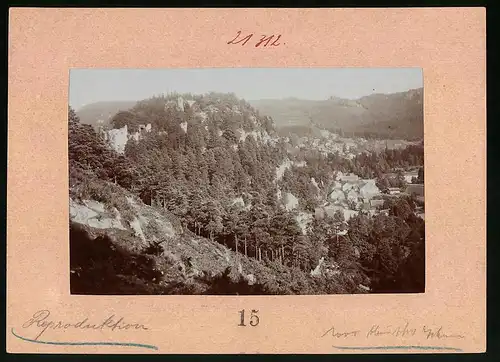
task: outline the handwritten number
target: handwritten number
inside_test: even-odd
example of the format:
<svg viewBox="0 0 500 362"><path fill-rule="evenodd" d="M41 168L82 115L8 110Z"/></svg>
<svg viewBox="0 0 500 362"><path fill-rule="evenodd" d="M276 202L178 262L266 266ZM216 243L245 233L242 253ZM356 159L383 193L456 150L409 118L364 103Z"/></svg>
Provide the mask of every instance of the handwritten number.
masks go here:
<svg viewBox="0 0 500 362"><path fill-rule="evenodd" d="M263 35L261 38L261 39L255 46L255 47L259 47L261 44L265 42L264 47L268 46L270 41L273 39L274 35L272 35L268 37L265 36L267 35ZM272 46L279 46L278 40L280 39L281 35L278 35L276 39L269 45Z"/></svg>
<svg viewBox="0 0 500 362"><path fill-rule="evenodd" d="M239 40L236 43L235 40L241 35L241 31L238 31L236 37L227 43L228 44L237 44L241 42L243 42L242 45L243 46L252 38L253 34L250 34L244 38Z"/></svg>
<svg viewBox="0 0 500 362"><path fill-rule="evenodd" d="M252 310L251 312L250 321L250 325L253 326L257 326L259 323L259 318L257 314L260 311L256 310ZM238 326L246 326L245 322L244 324L245 316L244 318L245 312L245 310L241 310L240 312L239 310L240 318L240 324L239 322Z"/></svg>
<svg viewBox="0 0 500 362"><path fill-rule="evenodd" d="M274 35L269 36L271 37L266 37L266 35L263 35L260 40L255 46L255 47L259 47L263 42L265 42L264 47L266 47L274 36Z"/></svg>
<svg viewBox="0 0 500 362"><path fill-rule="evenodd" d="M248 35L245 39L244 37L245 41L242 43L242 47L243 46L250 40L253 35L254 34L252 34Z"/></svg>
<svg viewBox="0 0 500 362"><path fill-rule="evenodd" d="M236 37L228 42L226 43L229 44L234 44L234 41L241 35L241 31L238 31Z"/></svg>
<svg viewBox="0 0 500 362"><path fill-rule="evenodd" d="M281 34L280 34L275 37L275 35L268 36L263 34L259 41L255 44L255 47L260 47L262 44L262 47L273 46L275 47L280 45L281 44L277 41L281 38ZM226 43L229 44L233 44L233 45L241 43L241 47L247 44L252 38L254 34L253 33L241 38L240 37L242 33L241 31L238 31L236 37Z"/></svg>
<svg viewBox="0 0 500 362"><path fill-rule="evenodd" d="M271 44L271 46L277 46L281 44L277 43L277 42L281 37L281 33Z"/></svg>

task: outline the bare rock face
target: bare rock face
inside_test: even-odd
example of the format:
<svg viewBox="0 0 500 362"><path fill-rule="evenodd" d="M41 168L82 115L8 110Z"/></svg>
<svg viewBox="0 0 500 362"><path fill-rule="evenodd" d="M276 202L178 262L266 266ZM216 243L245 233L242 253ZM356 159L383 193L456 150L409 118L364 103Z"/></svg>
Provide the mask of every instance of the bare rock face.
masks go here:
<svg viewBox="0 0 500 362"><path fill-rule="evenodd" d="M142 230L141 223L138 218L134 218L130 223L130 227L133 229L135 236L139 237L142 241L146 241L145 236Z"/></svg>
<svg viewBox="0 0 500 362"><path fill-rule="evenodd" d="M128 133L127 125L119 129L113 129L106 131L100 131L103 135L104 139L108 142L109 146L118 153L124 154L126 145L129 139L132 139L136 141L140 140L144 133L150 133L152 128L151 123L146 125L139 125L139 130L131 134Z"/></svg>
<svg viewBox="0 0 500 362"><path fill-rule="evenodd" d="M284 174L287 169L291 168L291 167L293 163L289 160L285 160L281 165L277 167L276 172L276 176L275 180L279 182L282 178Z"/></svg>
<svg viewBox="0 0 500 362"><path fill-rule="evenodd" d="M83 203L76 202L70 199L70 220L76 223L89 226L98 229L115 229L126 230L126 228L122 225L120 216L118 210L115 211L114 215L108 212L106 212L103 204L99 202L91 200L83 201Z"/></svg>
<svg viewBox="0 0 500 362"><path fill-rule="evenodd" d="M177 107L180 111L184 111L184 99L182 97L178 97L177 100Z"/></svg>
<svg viewBox="0 0 500 362"><path fill-rule="evenodd" d="M310 275L314 277L324 276L329 277L333 277L339 275L341 272L339 267L337 263L326 262L324 257L322 257L319 261L317 266L316 266L314 270L311 270Z"/></svg>
<svg viewBox="0 0 500 362"><path fill-rule="evenodd" d="M107 131L107 139L112 149L113 149L118 153L123 154L125 150L125 146L128 141L128 132L127 125L125 125L125 126L119 129L114 129Z"/></svg>
<svg viewBox="0 0 500 362"><path fill-rule="evenodd" d="M233 206L237 206L243 208L245 207L245 203L243 199L243 197L239 196L241 197L234 198L231 205Z"/></svg>
<svg viewBox="0 0 500 362"><path fill-rule="evenodd" d="M315 188L316 188L319 192L320 188L316 180L314 180L316 179L312 177L311 180L311 182Z"/></svg>
<svg viewBox="0 0 500 362"><path fill-rule="evenodd" d="M154 223L157 227L160 234L167 237L172 237L181 231L176 229L172 223L172 222L165 217L161 215L153 208L150 206L146 205L130 196L125 198L129 204L133 209L137 217L132 222L130 226L142 240L144 235L147 240L148 235L145 231L151 223Z"/></svg>
<svg viewBox="0 0 500 362"><path fill-rule="evenodd" d="M321 268L324 262L325 257L322 257L319 261L317 267L316 265L315 269L310 272L310 275L313 276L317 276L321 275Z"/></svg>
<svg viewBox="0 0 500 362"><path fill-rule="evenodd" d="M295 219L297 223L301 229L303 235L306 235L308 226L313 220L313 215L309 213L303 212L299 212Z"/></svg>
<svg viewBox="0 0 500 362"><path fill-rule="evenodd" d="M359 284L358 287L362 290L368 292L370 291L370 288L361 284Z"/></svg>
<svg viewBox="0 0 500 362"><path fill-rule="evenodd" d="M295 209L298 207L299 201L292 193L287 192L287 193L284 194L283 200L285 205L285 209L288 211L290 211Z"/></svg>
<svg viewBox="0 0 500 362"><path fill-rule="evenodd" d="M187 133L187 131L188 123L186 122L182 122L180 125L180 126L185 133Z"/></svg>

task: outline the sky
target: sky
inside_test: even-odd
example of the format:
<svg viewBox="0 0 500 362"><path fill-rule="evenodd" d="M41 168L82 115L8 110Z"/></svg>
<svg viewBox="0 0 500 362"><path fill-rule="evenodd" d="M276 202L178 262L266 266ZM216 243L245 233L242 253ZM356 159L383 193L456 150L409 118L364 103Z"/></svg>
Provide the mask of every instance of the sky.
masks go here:
<svg viewBox="0 0 500 362"><path fill-rule="evenodd" d="M246 100L275 99L292 97L313 100L327 99L333 96L343 98L354 99L374 93L393 93L415 88L423 87L423 76L421 68L198 68L194 69L71 69L70 75L69 103L76 110L88 104L103 101L138 101L152 96L170 92L200 94L212 91L226 93L231 92Z"/></svg>

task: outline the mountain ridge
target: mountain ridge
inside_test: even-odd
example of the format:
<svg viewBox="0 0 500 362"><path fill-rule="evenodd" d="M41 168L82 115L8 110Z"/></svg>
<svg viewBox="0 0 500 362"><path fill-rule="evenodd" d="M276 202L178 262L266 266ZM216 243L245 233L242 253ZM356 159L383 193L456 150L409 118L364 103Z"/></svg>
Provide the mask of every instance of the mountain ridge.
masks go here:
<svg viewBox="0 0 500 362"><path fill-rule="evenodd" d="M301 128L309 127L313 123L325 129L340 132L349 132L360 135L364 134L381 137L415 139L423 138L423 88L417 88L406 91L388 94L376 93L356 99L349 99L334 97L324 100L299 100L295 99L269 100L264 99L249 101L261 114L269 116L273 119L278 129L282 131L288 128Z"/></svg>
<svg viewBox="0 0 500 362"><path fill-rule="evenodd" d="M309 127L311 122L320 127L328 130L346 132L361 135L365 134L379 137L417 139L423 138L423 88L415 88L404 92L386 93L376 93L353 99L332 96L328 99L320 100L301 99L294 97L288 97L272 99L258 99L246 102L258 111L258 113L272 118L276 127L282 134L295 133L301 128ZM81 108L76 112L82 123L89 124L95 127L104 126L110 126L111 118L121 111L128 111L141 102L137 101L104 101L89 104Z"/></svg>

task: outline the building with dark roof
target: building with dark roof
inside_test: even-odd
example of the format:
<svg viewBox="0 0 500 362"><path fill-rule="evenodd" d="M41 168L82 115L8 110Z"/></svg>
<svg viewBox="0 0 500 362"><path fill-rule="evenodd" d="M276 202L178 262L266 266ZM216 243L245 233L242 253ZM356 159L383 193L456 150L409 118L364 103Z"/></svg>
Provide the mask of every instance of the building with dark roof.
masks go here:
<svg viewBox="0 0 500 362"><path fill-rule="evenodd" d="M406 189L405 192L410 195L413 196L418 196L423 197L425 196L424 191L424 184L409 184Z"/></svg>

